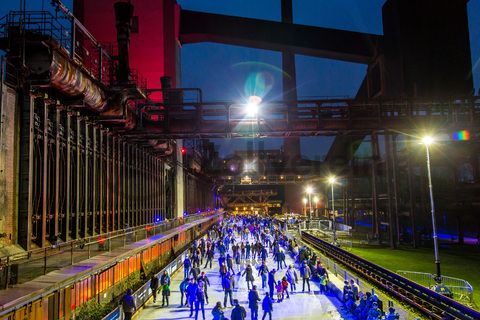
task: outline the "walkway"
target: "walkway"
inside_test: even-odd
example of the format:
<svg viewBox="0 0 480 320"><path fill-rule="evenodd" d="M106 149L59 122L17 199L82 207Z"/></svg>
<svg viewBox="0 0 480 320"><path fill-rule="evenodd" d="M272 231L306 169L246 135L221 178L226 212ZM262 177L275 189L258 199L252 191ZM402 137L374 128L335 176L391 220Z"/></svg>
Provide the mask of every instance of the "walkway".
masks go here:
<svg viewBox="0 0 480 320"><path fill-rule="evenodd" d="M340 302L333 296L320 295L317 283L311 282L312 289L314 289L314 293L302 293L301 280L298 269L297 271L300 279L297 287L300 291L295 293L291 294L290 299L285 299L280 303L274 303L272 319L345 319L342 315L342 307ZM161 294L157 299L157 303L149 302L139 314L137 319L148 320L179 319L195 319L189 317L189 308L185 307L179 307L179 301L180 297L179 286L183 276L183 267L172 276L171 286L170 307L161 308ZM215 259L211 269L209 268L205 269L201 268L201 271L205 271L212 286L208 287L209 304L205 306L205 311L206 319L212 319L211 311L217 301L221 301L223 305L224 295L218 270L218 253L216 253ZM244 276L236 275L236 288L233 294L233 299L238 299L240 303L247 311L247 319L251 319L248 307L248 291ZM269 288L261 289L261 278L256 276L259 273L254 270L255 282L259 291L260 298L263 299L265 291ZM277 268L270 254L267 262L269 269ZM276 273L276 280L280 279L285 275L286 268ZM230 319L232 307L224 309L226 318ZM293 259L287 254L287 265L293 264ZM260 301L259 320L263 316ZM252 266L260 266L259 262L253 262ZM202 319L200 311L198 319ZM242 273L244 268L246 266L242 266Z"/></svg>

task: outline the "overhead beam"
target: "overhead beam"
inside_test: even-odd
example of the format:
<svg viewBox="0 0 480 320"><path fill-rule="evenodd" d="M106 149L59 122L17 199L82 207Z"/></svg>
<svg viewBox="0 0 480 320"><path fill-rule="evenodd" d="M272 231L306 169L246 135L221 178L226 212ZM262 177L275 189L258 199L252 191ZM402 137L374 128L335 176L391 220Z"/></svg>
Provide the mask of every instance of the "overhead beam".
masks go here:
<svg viewBox="0 0 480 320"><path fill-rule="evenodd" d="M377 47L381 44L382 36L378 35L342 30L271 21L215 14L185 10L181 10L180 39L182 44L205 42L212 42L277 51L288 51L292 53L366 64L372 61Z"/></svg>

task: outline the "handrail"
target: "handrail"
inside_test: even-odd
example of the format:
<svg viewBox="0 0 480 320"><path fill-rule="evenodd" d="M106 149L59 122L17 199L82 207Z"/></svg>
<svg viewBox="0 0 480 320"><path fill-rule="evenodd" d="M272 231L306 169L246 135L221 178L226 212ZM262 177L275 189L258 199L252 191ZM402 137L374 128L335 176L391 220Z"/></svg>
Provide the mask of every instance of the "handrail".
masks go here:
<svg viewBox="0 0 480 320"><path fill-rule="evenodd" d="M53 244L47 247L37 248L22 252L0 257L0 265L7 266L16 260L27 258L37 254L42 254L42 256L53 251L59 251L61 248L74 246L95 244L101 241L107 241L143 230L149 227L158 227L174 221L178 221L186 223L199 219L207 215L210 215L215 212L202 212L197 214L193 214L186 217L175 218L170 220L166 219L158 223L151 223L133 227L126 228L105 233L68 241L57 244ZM52 254L51 256L56 254Z"/></svg>
<svg viewBox="0 0 480 320"><path fill-rule="evenodd" d="M438 293L416 283L375 264L324 241L302 230L302 239L306 240L321 250L327 255L342 262L348 267L360 273L374 282L390 293L391 295L396 296L416 309L427 315L436 319L441 319L443 311L458 319L463 319L467 320L480 319L480 312L470 308Z"/></svg>

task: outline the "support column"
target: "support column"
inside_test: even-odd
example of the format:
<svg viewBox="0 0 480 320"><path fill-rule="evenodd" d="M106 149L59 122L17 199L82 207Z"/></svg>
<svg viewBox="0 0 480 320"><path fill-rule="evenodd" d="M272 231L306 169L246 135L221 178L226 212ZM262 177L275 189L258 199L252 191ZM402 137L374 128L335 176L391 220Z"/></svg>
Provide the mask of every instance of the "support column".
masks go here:
<svg viewBox="0 0 480 320"><path fill-rule="evenodd" d="M282 50L282 68L283 72L282 76L283 94L283 99L287 104L287 118L289 129L296 116L297 100L296 75L295 54L288 50ZM285 153L287 156L286 166L294 170L296 162L300 159L300 142L298 137L291 137L283 139ZM285 188L286 201L291 211L296 211L301 212L301 201L302 197L300 189L295 185L287 185L283 188ZM293 9L292 0L281 0L281 22L292 24L293 22Z"/></svg>
<svg viewBox="0 0 480 320"><path fill-rule="evenodd" d="M391 142L390 147L392 166L392 175L393 207L394 211L393 211L395 219L396 233L396 240L398 245L400 242L400 228L398 204L398 194L397 171L397 142L396 144L397 135L391 134Z"/></svg>
<svg viewBox="0 0 480 320"><path fill-rule="evenodd" d="M98 187L99 181L97 165L98 161L98 144L97 139L98 133L98 129L96 125L93 125L92 130L92 171L93 169L92 178L93 179L92 186L92 206L91 229L91 235L93 236L97 234L96 229L96 220L99 213L98 208L98 197L100 196L98 193Z"/></svg>
<svg viewBox="0 0 480 320"><path fill-rule="evenodd" d="M89 225L88 221L89 215L93 211L90 205L90 201L89 196L93 181L90 180L90 159L91 153L90 155L91 150L90 133L90 124L86 121L84 122L85 134L85 152L84 157L85 155L84 166L85 166L84 171L84 214L82 236L86 238L89 234Z"/></svg>
<svg viewBox="0 0 480 320"><path fill-rule="evenodd" d="M410 219L412 231L412 242L413 248L418 248L417 239L415 212L415 204L416 202L414 197L415 193L413 181L412 158L412 142L410 141L410 137L408 137L406 142L407 158L407 179L409 194L409 209Z"/></svg>
<svg viewBox="0 0 480 320"><path fill-rule="evenodd" d="M185 192L184 181L183 158L181 151L183 144L183 140L177 138L176 143L176 158L177 162L176 167L175 191L176 197L176 204L175 208L176 212L173 212L173 217L183 217L184 207L185 209L184 196Z"/></svg>
<svg viewBox="0 0 480 320"><path fill-rule="evenodd" d="M71 229L72 201L72 147L73 141L72 118L72 113L68 111L67 116L67 127L66 131L67 137L66 162L66 194L65 217L64 230L62 230L63 238L64 241L68 241L71 237Z"/></svg>
<svg viewBox="0 0 480 320"><path fill-rule="evenodd" d="M75 210L74 229L71 236L75 239L79 239L80 208L80 193L81 183L80 185L81 177L81 150L82 146L81 135L81 120L80 115L78 112L76 115L76 155L75 182L76 186L75 191L76 194L75 199Z"/></svg>
<svg viewBox="0 0 480 320"><path fill-rule="evenodd" d="M396 248L396 237L395 233L396 229L395 224L395 220L393 204L392 178L392 174L393 168L392 170L391 147L391 135L386 130L385 135L385 149L386 157L385 161L386 165L386 174L387 178L386 182L388 203L389 232L389 242L391 248Z"/></svg>
<svg viewBox="0 0 480 320"><path fill-rule="evenodd" d="M371 170L372 178L371 176L372 186L372 213L373 217L372 222L372 232L375 237L379 239L379 232L378 209L378 205L377 182L377 163L380 157L379 154L378 136L376 132L372 132L371 138L372 152L372 161Z"/></svg>
<svg viewBox="0 0 480 320"><path fill-rule="evenodd" d="M43 113L43 156L42 171L43 169L42 178L42 208L41 229L41 233L36 235L42 238L36 239L41 248L46 246L47 230L47 218L49 206L48 200L49 180L49 174L48 170L49 160L49 127L50 123L49 116L49 104L44 100L42 101Z"/></svg>

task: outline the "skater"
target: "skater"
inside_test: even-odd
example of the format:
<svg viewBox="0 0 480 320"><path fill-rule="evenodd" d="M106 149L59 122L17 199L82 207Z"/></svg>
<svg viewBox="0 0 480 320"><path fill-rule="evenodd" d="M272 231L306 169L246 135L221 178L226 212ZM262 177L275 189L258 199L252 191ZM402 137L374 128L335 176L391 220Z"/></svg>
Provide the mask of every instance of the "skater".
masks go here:
<svg viewBox="0 0 480 320"><path fill-rule="evenodd" d="M130 289L127 289L126 293L122 299L122 305L124 313L124 319L127 320L131 320L133 315L134 314L136 310L136 306L135 299L133 296L133 290L129 288Z"/></svg>
<svg viewBox="0 0 480 320"><path fill-rule="evenodd" d="M268 275L268 282L270 298L273 300L274 291L275 283L275 269L274 269L270 271Z"/></svg>
<svg viewBox="0 0 480 320"><path fill-rule="evenodd" d="M248 295L249 305L250 310L251 308L251 320L258 320L258 301L261 301L258 294L256 285L253 285Z"/></svg>
<svg viewBox="0 0 480 320"><path fill-rule="evenodd" d="M303 266L301 270L302 280L303 278L303 287L302 291L305 292L305 283L307 283L308 288L308 292L310 292L310 283L311 271L309 266L308 266L306 261L304 261Z"/></svg>
<svg viewBox="0 0 480 320"><path fill-rule="evenodd" d="M269 318L269 320L272 320L273 302L268 293L265 293L265 296L262 302L262 306L264 313L262 319L263 320L265 320L266 315L268 314Z"/></svg>
<svg viewBox="0 0 480 320"><path fill-rule="evenodd" d="M250 264L248 264L242 275L242 276L245 275L246 277L247 287L249 291L250 289L250 282L252 283L252 287L254 281L253 272L252 268Z"/></svg>
<svg viewBox="0 0 480 320"><path fill-rule="evenodd" d="M155 274L153 274L150 281L150 289L152 290L153 302L156 303L157 291L159 287L159 282L158 277L155 276Z"/></svg>
<svg viewBox="0 0 480 320"><path fill-rule="evenodd" d="M162 307L164 307L166 301L166 305L168 308L169 304L170 288L169 284L164 284L162 288Z"/></svg>

